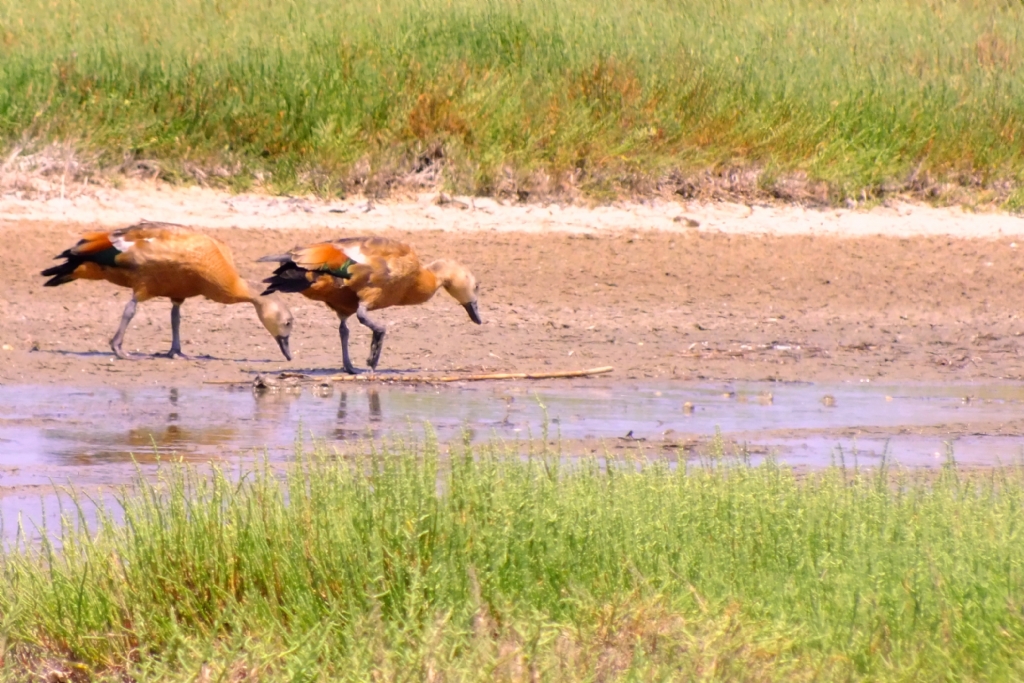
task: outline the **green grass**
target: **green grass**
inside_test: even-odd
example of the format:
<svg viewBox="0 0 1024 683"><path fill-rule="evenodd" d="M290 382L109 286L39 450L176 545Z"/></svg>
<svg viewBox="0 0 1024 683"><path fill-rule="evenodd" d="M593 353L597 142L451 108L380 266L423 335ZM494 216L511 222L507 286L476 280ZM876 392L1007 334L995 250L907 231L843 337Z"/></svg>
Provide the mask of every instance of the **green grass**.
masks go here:
<svg viewBox="0 0 1024 683"><path fill-rule="evenodd" d="M685 472L662 463L560 459L555 453L521 456L489 447L443 456L430 444L347 457L304 455L283 473L264 465L239 476L168 467L158 481L123 494L124 515L104 515L92 533L77 530L73 511L60 534L60 548L28 545L6 551L0 564L0 673L4 680L36 680L55 670L75 680L451 680L1019 680L1024 673L1024 541L1021 537L1024 467L1006 467L969 474L948 466L937 474L829 469L802 477L775 464L726 466L717 454Z"/></svg>
<svg viewBox="0 0 1024 683"><path fill-rule="evenodd" d="M1 0L0 5L0 139L7 144L66 140L112 169L134 159L155 160L169 180L198 177L244 189L256 181L276 191L312 190L328 196L358 190L379 194L410 183L435 181L431 153L443 149L442 185L472 194L577 193L599 197L664 190L690 196L718 190L838 202L906 192L943 201L970 194L980 201L1006 200L1024 180L1024 78L1024 3L917 0L506 0L287 0Z"/></svg>

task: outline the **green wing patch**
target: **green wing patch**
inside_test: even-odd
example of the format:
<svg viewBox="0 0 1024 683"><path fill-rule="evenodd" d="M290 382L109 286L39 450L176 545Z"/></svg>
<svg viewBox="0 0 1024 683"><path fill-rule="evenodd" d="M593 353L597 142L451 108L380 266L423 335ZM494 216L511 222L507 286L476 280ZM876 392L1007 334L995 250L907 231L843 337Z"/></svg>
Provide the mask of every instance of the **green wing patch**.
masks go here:
<svg viewBox="0 0 1024 683"><path fill-rule="evenodd" d="M336 277L343 279L348 279L352 276L349 267L355 263L352 259L348 259L338 268L332 268L326 265L320 267L319 271L326 272Z"/></svg>
<svg viewBox="0 0 1024 683"><path fill-rule="evenodd" d="M89 260L101 265L112 267L117 267L116 257L123 253L114 247L109 248L89 255L90 256Z"/></svg>

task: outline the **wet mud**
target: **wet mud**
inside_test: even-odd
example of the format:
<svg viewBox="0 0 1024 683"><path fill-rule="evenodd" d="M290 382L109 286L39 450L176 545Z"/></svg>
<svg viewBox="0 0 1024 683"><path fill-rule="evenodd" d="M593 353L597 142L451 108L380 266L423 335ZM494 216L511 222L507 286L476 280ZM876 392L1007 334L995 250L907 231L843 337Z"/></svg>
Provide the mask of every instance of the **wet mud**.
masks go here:
<svg viewBox="0 0 1024 683"><path fill-rule="evenodd" d="M481 280L480 308L485 324L477 327L444 291L424 306L384 310L377 315L389 327L380 369L390 372L487 372L577 369L613 364L616 379L653 380L845 381L849 380L970 381L1024 377L1021 337L1024 323L1019 317L1024 256L1011 238L985 239L739 235L695 230L688 232L553 234L487 232L385 231L386 235L412 241L424 260L448 256L464 262ZM201 357L193 362L158 358L116 362L107 346L130 293L103 282L81 282L45 289L38 274L88 226L36 222L0 223L0 238L17 248L0 251L0 380L4 384L62 384L130 387L200 385L203 381L245 379L258 372L340 370L337 319L323 306L294 295L290 299L297 321L292 340L293 361L286 363L248 305L225 306L192 299L183 306L182 333L185 352ZM254 262L258 257L300 244L337 236L339 231L222 229L213 232L232 247L241 272L248 277L266 277L271 266ZM166 351L170 344L170 304L159 300L141 305L125 339L125 349L145 355ZM369 332L353 321L352 344L355 362L363 363L369 346Z"/></svg>
<svg viewBox="0 0 1024 683"><path fill-rule="evenodd" d="M182 345L193 361L147 357L170 345L170 304L159 300L141 305L125 339L125 349L145 356L133 361L115 360L107 345L130 293L105 283L83 282L45 289L37 273L90 226L43 221L0 222L0 236L9 247L0 252L0 508L7 536L18 513L45 520L26 501L44 499L69 480L104 493L160 459L228 460L264 452L282 461L290 457L297 437L334 447L366 438L421 438L428 422L440 439L521 440L546 436L580 453L636 449L665 458L693 457L721 433L724 442L759 459L769 453L798 466L820 466L836 460L871 466L885 456L908 466L938 466L951 448L960 463L983 465L1016 460L1024 447L1023 322L1019 317L1024 256L1012 237L968 238L742 234L706 230L577 232L444 231L383 229L382 234L412 242L424 260L448 256L464 262L481 280L480 310L486 324L477 327L443 291L425 306L383 311L377 317L388 325L380 379L411 373L552 371L613 365L612 376L577 380L454 385L335 384L252 393L253 377L289 372L328 375L341 369L337 320L326 308L297 296L289 298L297 320L291 346L296 359L286 363L249 306L189 301L183 306ZM270 271L257 257L340 234L321 229L222 229L212 231L231 246L244 277L264 277ZM357 365L366 357L370 334L353 321L352 346Z"/></svg>

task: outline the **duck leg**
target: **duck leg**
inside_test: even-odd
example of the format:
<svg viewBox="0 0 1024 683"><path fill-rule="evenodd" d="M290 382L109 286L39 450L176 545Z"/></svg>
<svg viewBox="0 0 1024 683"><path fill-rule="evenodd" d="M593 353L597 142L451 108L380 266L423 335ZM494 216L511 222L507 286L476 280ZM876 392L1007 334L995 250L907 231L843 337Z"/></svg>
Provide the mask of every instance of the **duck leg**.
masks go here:
<svg viewBox="0 0 1024 683"><path fill-rule="evenodd" d="M117 357L121 359L132 359L131 355L122 350L123 338L126 330L136 311L137 301L134 293L124 309L119 327L110 343L111 348Z"/></svg>
<svg viewBox="0 0 1024 683"><path fill-rule="evenodd" d="M184 300L172 300L171 320L172 330L172 344L170 350L165 354L158 354L172 359L177 358L191 360L188 356L182 353L180 339L180 307Z"/></svg>
<svg viewBox="0 0 1024 683"><path fill-rule="evenodd" d="M375 369L379 361L382 349L382 345L386 330L384 326L374 321L368 317L365 303L361 302L358 307L356 315L360 322L367 327L372 330L371 350L367 362L371 369Z"/></svg>
<svg viewBox="0 0 1024 683"><path fill-rule="evenodd" d="M349 338L349 331L346 317L340 317L339 333L341 342L343 359L343 366L346 373L351 374L357 374L358 372L351 363L348 346Z"/></svg>

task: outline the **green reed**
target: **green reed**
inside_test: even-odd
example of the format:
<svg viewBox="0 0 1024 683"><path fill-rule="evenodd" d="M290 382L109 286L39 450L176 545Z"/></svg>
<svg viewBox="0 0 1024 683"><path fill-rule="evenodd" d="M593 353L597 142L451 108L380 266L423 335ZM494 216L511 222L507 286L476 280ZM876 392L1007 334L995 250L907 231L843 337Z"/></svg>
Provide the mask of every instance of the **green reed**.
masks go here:
<svg viewBox="0 0 1024 683"><path fill-rule="evenodd" d="M753 190L786 197L796 177L830 201L875 197L899 190L944 197L944 182L1017 206L1024 198L1013 193L1024 173L1020 135L1024 108L1023 6L1016 2L740 0L543 0L355 0L351 2L243 0L4 0L0 5L0 138L8 146L66 140L111 168L136 159L156 160L167 179L198 177L244 189L257 180L277 191L310 190L329 195L355 190L377 193L415 182L434 182L438 148L445 159L439 181L453 190L478 193L580 192L598 197L663 189L700 194L702 172L755 171Z"/></svg>
<svg viewBox="0 0 1024 683"><path fill-rule="evenodd" d="M0 652L5 681L59 670L86 680L500 680L635 680L704 678L711 680L1014 680L1024 674L1019 654L1024 646L1024 543L1021 538L1024 468L1016 466L964 473L949 465L940 472L849 471L839 466L800 476L770 460L761 465L727 464L717 444L707 461L677 469L662 461L567 459L554 452L525 457L502 447L456 448L445 456L429 443L342 456L319 451L277 468L267 464L231 474L167 465L156 479L142 477L96 517L87 501L68 507L58 541L10 546L0 562Z"/></svg>

